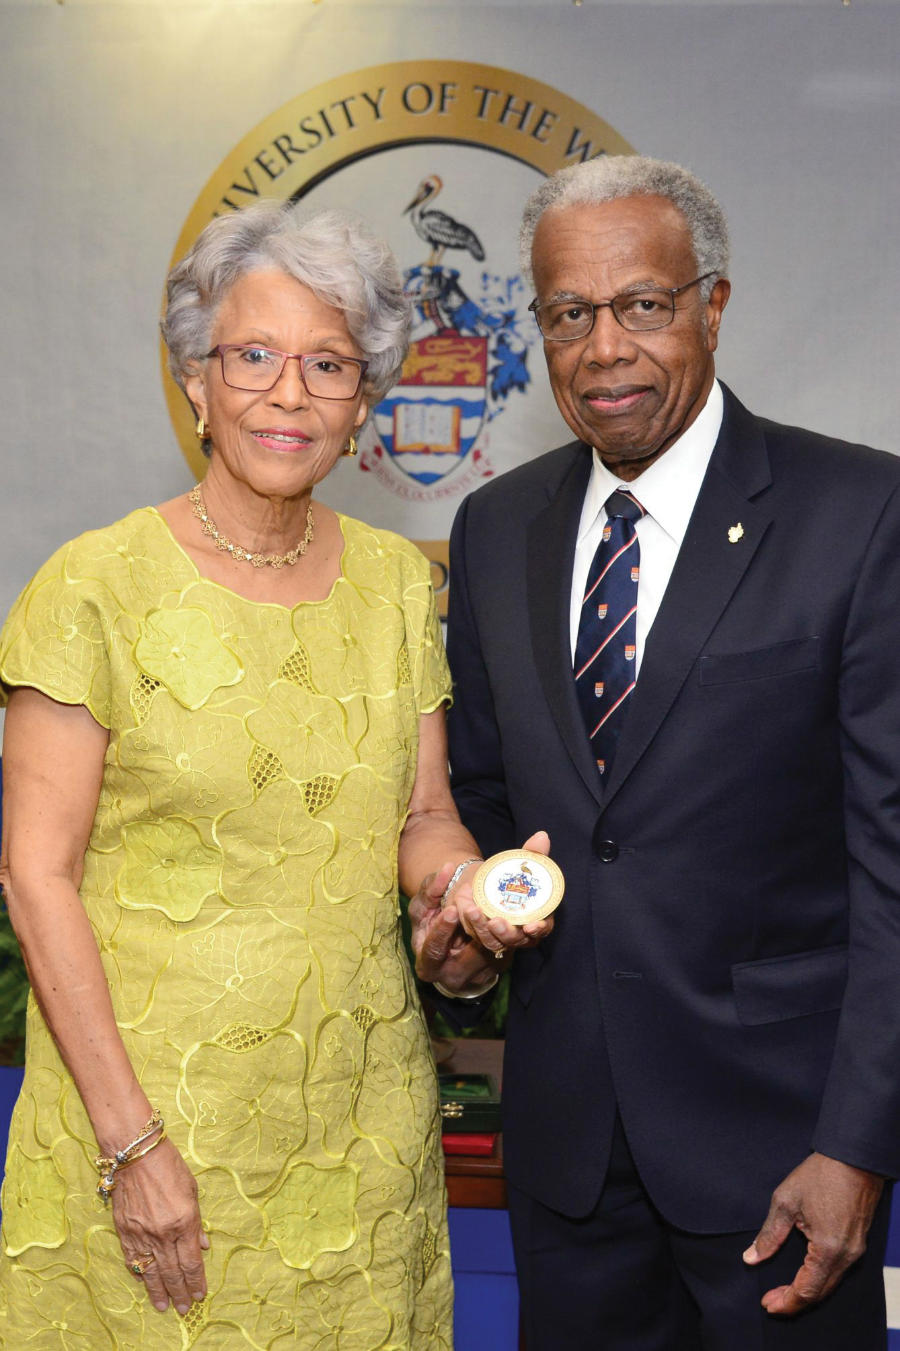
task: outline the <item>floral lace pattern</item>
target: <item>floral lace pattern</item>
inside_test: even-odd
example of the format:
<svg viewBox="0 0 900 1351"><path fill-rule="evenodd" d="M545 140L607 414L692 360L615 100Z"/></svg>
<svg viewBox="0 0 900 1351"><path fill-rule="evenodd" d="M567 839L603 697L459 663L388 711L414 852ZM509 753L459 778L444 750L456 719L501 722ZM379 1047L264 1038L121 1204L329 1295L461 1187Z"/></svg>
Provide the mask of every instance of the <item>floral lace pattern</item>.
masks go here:
<svg viewBox="0 0 900 1351"><path fill-rule="evenodd" d="M201 1212L212 1244L206 1258L210 1294L185 1317L155 1312L126 1269L111 1219L94 1195L96 1144L78 1095L32 1000L24 1090L14 1112L3 1196L0 1329L29 1351L172 1351L250 1348L273 1351L452 1351L451 1290L435 1080L426 1033L398 932L396 848L415 774L419 715L449 697L449 682L425 559L398 537L344 517L342 574L327 600L293 608L254 604L199 576L156 511L148 508L69 544L47 563L16 603L0 639L0 698L14 685L32 685L62 702L84 704L111 735L81 890L132 1064L199 1182Z"/></svg>

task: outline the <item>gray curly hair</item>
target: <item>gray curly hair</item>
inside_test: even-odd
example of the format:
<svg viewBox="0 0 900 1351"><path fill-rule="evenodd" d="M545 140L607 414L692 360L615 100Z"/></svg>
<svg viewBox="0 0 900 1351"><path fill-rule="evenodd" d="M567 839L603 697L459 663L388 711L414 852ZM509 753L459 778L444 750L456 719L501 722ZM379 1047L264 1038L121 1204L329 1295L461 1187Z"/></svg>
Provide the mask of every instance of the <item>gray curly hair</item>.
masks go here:
<svg viewBox="0 0 900 1351"><path fill-rule="evenodd" d="M408 344L410 311L397 262L389 247L353 212L334 208L311 212L296 204L270 201L254 204L226 216L215 218L206 226L185 257L172 268L167 281L167 304L161 328L168 350L170 372L182 389L192 361L202 360L209 351L216 312L228 290L240 277L255 270L277 268L309 288L319 299L342 310L349 331L369 363L365 384L366 396L377 401L398 379Z"/></svg>
<svg viewBox="0 0 900 1351"><path fill-rule="evenodd" d="M689 230L698 273L714 273L700 287L704 300L708 300L717 279L728 274L729 246L727 224L721 206L702 182L683 166L642 156L621 155L601 157L559 170L542 182L529 198L525 206L519 239L521 268L525 278L532 281L531 258L534 237L538 223L545 211L577 205L596 205L635 195L653 195L666 198L682 213Z"/></svg>

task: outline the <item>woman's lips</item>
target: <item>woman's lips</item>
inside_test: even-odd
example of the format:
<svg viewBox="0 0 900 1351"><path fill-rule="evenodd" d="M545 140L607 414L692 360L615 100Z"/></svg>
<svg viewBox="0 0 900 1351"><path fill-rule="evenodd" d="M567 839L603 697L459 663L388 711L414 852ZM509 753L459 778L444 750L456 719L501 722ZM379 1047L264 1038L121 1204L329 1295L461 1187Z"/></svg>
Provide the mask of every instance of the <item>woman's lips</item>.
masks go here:
<svg viewBox="0 0 900 1351"><path fill-rule="evenodd" d="M276 451L285 452L302 450L310 444L311 438L299 431L285 428L270 428L256 431L252 433L256 441L265 448Z"/></svg>

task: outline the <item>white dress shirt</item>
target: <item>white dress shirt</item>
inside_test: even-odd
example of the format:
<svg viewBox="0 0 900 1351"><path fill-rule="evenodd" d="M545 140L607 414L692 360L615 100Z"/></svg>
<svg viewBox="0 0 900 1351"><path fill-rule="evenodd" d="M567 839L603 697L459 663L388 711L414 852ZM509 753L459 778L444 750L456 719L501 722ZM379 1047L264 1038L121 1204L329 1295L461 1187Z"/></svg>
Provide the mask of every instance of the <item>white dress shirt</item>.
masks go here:
<svg viewBox="0 0 900 1351"><path fill-rule="evenodd" d="M570 614L570 633L573 662L586 580L607 519L604 502L618 488L630 491L648 513L636 523L640 560L636 622L636 672L640 669L645 643L666 589L721 427L724 397L716 380L702 410L684 434L634 481L624 484L604 466L596 449L579 526L573 569Z"/></svg>

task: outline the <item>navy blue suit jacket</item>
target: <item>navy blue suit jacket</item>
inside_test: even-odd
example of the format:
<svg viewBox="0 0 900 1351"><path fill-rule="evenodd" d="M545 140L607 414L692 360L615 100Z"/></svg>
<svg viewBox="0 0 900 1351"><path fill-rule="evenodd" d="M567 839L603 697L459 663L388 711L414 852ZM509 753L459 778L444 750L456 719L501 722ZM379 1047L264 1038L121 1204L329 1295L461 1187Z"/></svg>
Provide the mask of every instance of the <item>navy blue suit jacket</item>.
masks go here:
<svg viewBox="0 0 900 1351"><path fill-rule="evenodd" d="M481 489L462 505L452 534L449 651L456 687L449 725L454 791L463 818L487 853L514 846L538 828L547 829L568 885L552 938L514 961L504 1080L505 1155L508 1178L547 1205L573 1216L588 1213L600 1193L616 1106L647 1189L669 1222L700 1233L750 1229L762 1222L773 1187L812 1149L887 1175L900 1174L900 458L756 419L726 390L724 424L650 638L608 785L597 776L575 698L570 656L569 595L576 533L590 469L590 449L576 442L527 463Z"/></svg>

